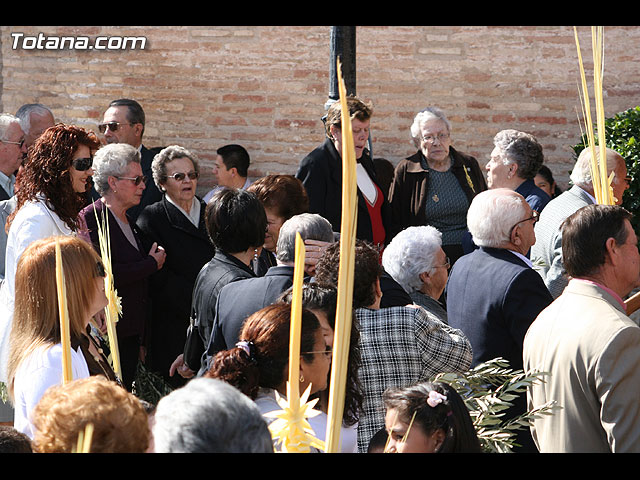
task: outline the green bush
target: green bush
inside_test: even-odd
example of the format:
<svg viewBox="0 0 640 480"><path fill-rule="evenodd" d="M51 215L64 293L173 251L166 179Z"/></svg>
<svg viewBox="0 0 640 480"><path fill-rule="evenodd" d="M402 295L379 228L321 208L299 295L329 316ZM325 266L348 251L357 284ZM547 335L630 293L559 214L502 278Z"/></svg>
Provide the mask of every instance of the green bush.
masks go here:
<svg viewBox="0 0 640 480"><path fill-rule="evenodd" d="M629 176L631 177L630 188L624 193L622 206L636 215L632 220L632 224L637 234L640 233L640 215L637 214L640 210L640 106L618 113L611 118L605 119L605 132L606 146L616 151L625 158ZM586 136L583 136L578 144L573 147L576 159L587 144Z"/></svg>

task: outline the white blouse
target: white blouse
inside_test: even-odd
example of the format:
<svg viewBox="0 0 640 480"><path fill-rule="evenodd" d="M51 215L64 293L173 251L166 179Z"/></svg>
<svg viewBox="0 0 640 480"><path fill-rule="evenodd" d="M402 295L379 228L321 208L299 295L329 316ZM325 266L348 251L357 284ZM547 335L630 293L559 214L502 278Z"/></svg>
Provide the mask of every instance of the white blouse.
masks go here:
<svg viewBox="0 0 640 480"><path fill-rule="evenodd" d="M63 380L62 361L62 347L60 343L50 347L40 347L22 361L17 370L14 380L14 428L32 438L34 434L30 416L33 410L47 389L54 385L61 385ZM72 373L74 379L86 378L90 375L86 361L79 347L78 350L71 349Z"/></svg>

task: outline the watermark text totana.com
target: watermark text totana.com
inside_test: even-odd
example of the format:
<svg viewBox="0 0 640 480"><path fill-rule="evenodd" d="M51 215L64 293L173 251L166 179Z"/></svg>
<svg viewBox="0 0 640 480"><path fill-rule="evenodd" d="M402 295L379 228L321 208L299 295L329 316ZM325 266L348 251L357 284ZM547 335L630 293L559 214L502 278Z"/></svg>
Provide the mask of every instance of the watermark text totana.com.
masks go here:
<svg viewBox="0 0 640 480"><path fill-rule="evenodd" d="M42 33L38 33L38 35L26 35L21 32L12 32L12 49L37 50L144 50L146 46L146 37L142 36L98 36L94 37L84 36L62 36L46 35Z"/></svg>

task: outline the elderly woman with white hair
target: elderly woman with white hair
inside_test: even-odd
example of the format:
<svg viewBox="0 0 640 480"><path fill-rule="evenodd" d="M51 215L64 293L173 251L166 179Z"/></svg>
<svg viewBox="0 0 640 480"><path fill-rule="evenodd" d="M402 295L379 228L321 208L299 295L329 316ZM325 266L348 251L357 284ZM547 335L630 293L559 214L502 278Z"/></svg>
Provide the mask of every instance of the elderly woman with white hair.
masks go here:
<svg viewBox="0 0 640 480"><path fill-rule="evenodd" d="M423 110L415 116L411 129L411 136L418 151L398 164L389 193L391 208L399 229L403 229L409 226L432 225L442 232L442 247L453 264L462 254L462 237L466 229L466 213L474 196L487 188L485 177L476 159L469 155L461 153L451 146L451 124L440 108L431 107Z"/></svg>
<svg viewBox="0 0 640 480"><path fill-rule="evenodd" d="M409 227L397 234L384 251L382 259L382 264L386 272L397 282L401 285L415 303L434 315L444 323L448 323L446 310L439 300L443 294L448 278L449 259L442 248L442 234L434 227L428 226Z"/></svg>
<svg viewBox="0 0 640 480"><path fill-rule="evenodd" d="M460 258L451 270L447 287L447 309L449 324L454 328L462 330L470 341L473 351L472 367L497 357L505 359L514 370L523 369L523 343L526 332L539 313L549 305L553 299L539 274L534 270L526 254L535 242L534 224L538 218L537 214L520 194L508 188L497 188L483 192L474 198L468 213L468 226L478 249ZM515 401L514 413L523 413L526 407L524 396ZM528 450L534 447L530 435L516 440Z"/></svg>
<svg viewBox="0 0 640 480"><path fill-rule="evenodd" d="M139 231L126 210L139 203L145 186L145 179L142 174L139 151L127 144L121 143L107 145L99 149L93 158L93 179L96 190L102 197L83 209L79 214L86 226L83 236L93 244L95 249L100 252L98 225L102 225L103 219L109 230L111 258L115 287L121 299L122 315L117 324L118 346L122 370L122 380L125 387L131 391L139 359L144 357L146 346L147 325L150 319L149 277L163 267L166 255L163 248L154 243L149 249L143 246Z"/></svg>
<svg viewBox="0 0 640 480"><path fill-rule="evenodd" d="M165 148L156 155L152 163L153 180L163 195L161 200L144 208L136 220L146 245L156 242L164 247L167 254L167 261L163 269L153 276L151 292L153 315L153 324L150 332L149 355L147 365L151 370L160 374L173 387L184 384L182 377L169 375L170 366L183 349L190 317L192 294L196 278L201 268L214 257L215 249L208 235L205 223L205 202L196 195L199 173L199 163L195 154L180 145L173 145Z"/></svg>

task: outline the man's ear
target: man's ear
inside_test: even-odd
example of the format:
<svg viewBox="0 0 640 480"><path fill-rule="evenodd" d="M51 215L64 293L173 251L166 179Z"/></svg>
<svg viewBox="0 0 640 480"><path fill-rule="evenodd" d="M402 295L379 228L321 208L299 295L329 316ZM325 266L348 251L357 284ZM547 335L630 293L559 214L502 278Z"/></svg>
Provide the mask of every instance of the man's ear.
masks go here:
<svg viewBox="0 0 640 480"><path fill-rule="evenodd" d="M137 123L133 125L136 135L141 138L142 137L142 133L144 129L144 127L141 123Z"/></svg>
<svg viewBox="0 0 640 480"><path fill-rule="evenodd" d="M605 249L607 253L607 256L612 265L616 266L618 263L618 254L617 256L618 249L618 245L614 238L611 237L606 240L605 245Z"/></svg>

